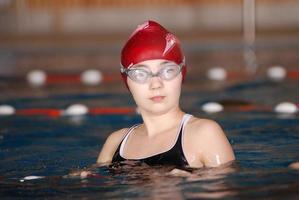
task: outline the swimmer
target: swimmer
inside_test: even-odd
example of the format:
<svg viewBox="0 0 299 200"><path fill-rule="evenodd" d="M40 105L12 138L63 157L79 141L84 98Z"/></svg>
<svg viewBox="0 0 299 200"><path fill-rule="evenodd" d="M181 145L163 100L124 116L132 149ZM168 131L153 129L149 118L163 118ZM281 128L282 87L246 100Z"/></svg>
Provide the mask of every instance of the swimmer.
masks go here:
<svg viewBox="0 0 299 200"><path fill-rule="evenodd" d="M98 164L108 164L128 160L134 160L144 162L149 165L173 165L179 168L184 167L198 168L205 167L216 167L230 162L235 160L234 153L230 144L221 127L215 121L196 117L186 113L180 108L179 103L182 84L185 78L187 67L185 62L185 58L182 53L179 40L171 33L159 24L153 21L148 21L141 25L133 32L123 48L121 54L121 62L120 71L125 84L135 101L143 121L143 123L119 130L112 133L107 139L101 150L97 160Z"/></svg>

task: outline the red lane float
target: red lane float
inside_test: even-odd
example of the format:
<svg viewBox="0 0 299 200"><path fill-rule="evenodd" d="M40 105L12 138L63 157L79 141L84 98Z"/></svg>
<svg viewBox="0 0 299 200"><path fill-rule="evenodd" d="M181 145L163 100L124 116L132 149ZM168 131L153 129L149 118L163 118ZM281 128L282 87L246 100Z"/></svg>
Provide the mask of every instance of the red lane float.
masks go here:
<svg viewBox="0 0 299 200"><path fill-rule="evenodd" d="M80 79L80 75L75 75L67 74L69 75L63 74L48 74L46 78L46 84L53 84L70 83L77 83L81 81Z"/></svg>
<svg viewBox="0 0 299 200"><path fill-rule="evenodd" d="M257 105L241 105L237 106L227 106L227 107L225 106L224 110L233 111L250 112L254 111L265 112L269 112L273 111L273 108L267 106Z"/></svg>
<svg viewBox="0 0 299 200"><path fill-rule="evenodd" d="M59 84L65 84L78 83L82 83L82 79L81 75L75 74L48 74L46 78L46 84L52 84L50 85ZM95 81L96 85L103 83L109 83L114 82L120 80L120 75L118 74L107 74L103 76L103 78L99 81ZM88 84L91 85L93 84Z"/></svg>
<svg viewBox="0 0 299 200"><path fill-rule="evenodd" d="M224 110L231 111L239 111L244 112L257 111L266 112L270 112L274 109L273 108L269 106L263 105L258 104L243 100L226 99L226 100L219 101L219 102L222 106L223 104Z"/></svg>
<svg viewBox="0 0 299 200"><path fill-rule="evenodd" d="M43 115L51 117L59 117L61 115L62 111L58 109L44 108L35 108L31 109L21 109L16 111L16 114L19 115L28 116L39 115Z"/></svg>
<svg viewBox="0 0 299 200"><path fill-rule="evenodd" d="M135 109L131 108L127 107L129 108L117 108L111 107L109 108L91 108L89 111L89 113L93 115L110 114L132 114L136 113Z"/></svg>
<svg viewBox="0 0 299 200"><path fill-rule="evenodd" d="M52 117L58 117L63 115L68 116L73 116L70 114L64 114L65 111L63 110L51 108L34 108L30 109L21 109L16 111L15 113L16 115L27 116L36 116L38 115ZM87 113L85 114L96 115L119 115L132 114L136 113L135 109L134 108L126 107L118 107L120 108L114 107L104 107L100 108L89 108Z"/></svg>
<svg viewBox="0 0 299 200"><path fill-rule="evenodd" d="M103 75L101 71L93 69L89 69L80 74L47 74L42 70L33 70L28 73L26 77L29 84L33 86L38 86L36 87L42 86L46 84L68 84L81 83L85 85L91 86L95 86L101 84L102 82L107 83L112 82L118 80L120 80L120 74L107 74Z"/></svg>
<svg viewBox="0 0 299 200"><path fill-rule="evenodd" d="M299 79L299 70L297 71L291 71L287 72L287 77L291 79Z"/></svg>

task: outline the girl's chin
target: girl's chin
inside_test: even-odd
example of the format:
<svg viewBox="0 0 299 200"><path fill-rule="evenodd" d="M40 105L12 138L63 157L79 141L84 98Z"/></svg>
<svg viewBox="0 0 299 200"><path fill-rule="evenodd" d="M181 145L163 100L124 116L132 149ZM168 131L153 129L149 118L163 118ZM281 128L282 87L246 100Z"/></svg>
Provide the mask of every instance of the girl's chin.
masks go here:
<svg viewBox="0 0 299 200"><path fill-rule="evenodd" d="M140 114L144 113L148 113L156 115L159 115L164 114L170 111L172 109L167 108L164 106L153 106L150 108L144 108L138 109Z"/></svg>

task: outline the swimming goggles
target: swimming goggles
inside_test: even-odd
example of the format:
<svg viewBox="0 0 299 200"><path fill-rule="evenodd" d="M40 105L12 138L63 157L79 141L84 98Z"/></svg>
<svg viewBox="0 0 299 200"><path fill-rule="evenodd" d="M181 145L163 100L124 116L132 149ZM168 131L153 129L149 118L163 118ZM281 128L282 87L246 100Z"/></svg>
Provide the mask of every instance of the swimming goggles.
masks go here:
<svg viewBox="0 0 299 200"><path fill-rule="evenodd" d="M144 67L134 67L134 65L127 68L124 68L121 64L121 68L120 70L122 74L124 73L132 80L138 83L143 84L147 83L152 77L159 77L163 80L164 80L168 81L173 79L181 72L183 65L184 67L184 62L180 63L179 65L173 62L168 62L164 64L163 64L159 71L156 73L152 73L148 68Z"/></svg>

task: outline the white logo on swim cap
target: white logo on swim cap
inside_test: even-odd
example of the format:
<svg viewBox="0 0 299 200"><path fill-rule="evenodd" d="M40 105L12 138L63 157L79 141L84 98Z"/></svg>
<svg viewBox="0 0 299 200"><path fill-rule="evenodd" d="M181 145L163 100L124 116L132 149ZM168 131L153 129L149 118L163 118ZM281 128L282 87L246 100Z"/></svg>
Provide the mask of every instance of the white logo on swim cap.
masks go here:
<svg viewBox="0 0 299 200"><path fill-rule="evenodd" d="M163 56L169 52L173 47L175 44L176 40L175 36L170 33L168 33L165 38L166 42L166 44L165 48L163 52Z"/></svg>

